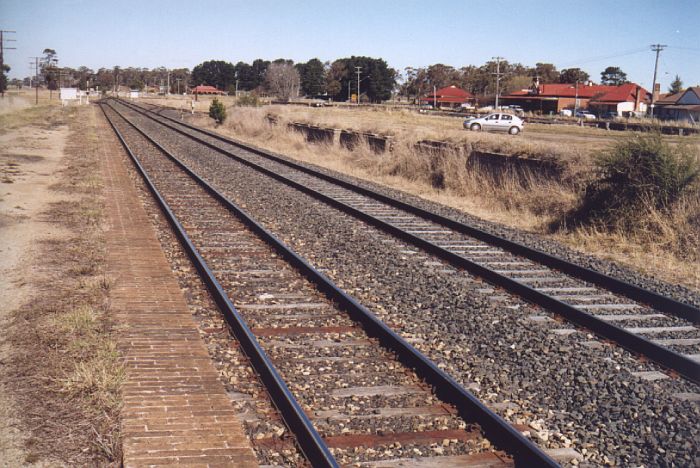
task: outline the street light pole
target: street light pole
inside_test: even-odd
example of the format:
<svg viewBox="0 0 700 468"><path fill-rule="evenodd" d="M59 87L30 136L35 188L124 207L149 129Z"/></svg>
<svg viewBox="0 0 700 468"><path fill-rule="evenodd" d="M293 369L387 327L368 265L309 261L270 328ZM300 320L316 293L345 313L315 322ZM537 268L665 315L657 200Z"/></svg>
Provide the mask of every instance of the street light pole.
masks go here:
<svg viewBox="0 0 700 468"><path fill-rule="evenodd" d="M359 107L360 101L360 76L362 67L356 66L357 80L357 103Z"/></svg>

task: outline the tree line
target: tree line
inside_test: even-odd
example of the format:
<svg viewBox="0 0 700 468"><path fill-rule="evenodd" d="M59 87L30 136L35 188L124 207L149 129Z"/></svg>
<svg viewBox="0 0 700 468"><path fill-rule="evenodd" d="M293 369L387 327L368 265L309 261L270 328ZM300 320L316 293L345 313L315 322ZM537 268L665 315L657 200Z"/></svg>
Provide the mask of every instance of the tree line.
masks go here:
<svg viewBox="0 0 700 468"><path fill-rule="evenodd" d="M579 68L558 69L552 63L536 63L534 67L502 60L491 60L480 66L470 65L459 68L439 63L424 67L406 67L402 74L389 66L384 59L361 56L354 56L323 62L317 58L298 63L282 58L271 61L256 58L251 64L241 61L235 64L222 60L209 60L195 66L191 71L186 68L177 69L121 67L101 68L96 71L83 66L77 68L59 67L57 53L52 49L45 49L40 62L39 84L55 90L59 85L84 89L98 87L104 91L120 86L141 90L147 87L178 94L198 85L210 85L229 93L244 92L267 93L286 100L297 96L324 97L337 101L349 100L359 92L360 98L367 102L380 102L390 99L394 93L415 101L438 88L454 85L466 90L477 96L492 96L496 94L496 77L498 72L498 89L501 94L532 87L534 83L585 83L592 80L589 74ZM619 67L610 66L601 71L599 83L617 86L627 82L627 76ZM682 83L677 76L668 91L677 92ZM28 78L21 82L10 83L29 85L32 79Z"/></svg>

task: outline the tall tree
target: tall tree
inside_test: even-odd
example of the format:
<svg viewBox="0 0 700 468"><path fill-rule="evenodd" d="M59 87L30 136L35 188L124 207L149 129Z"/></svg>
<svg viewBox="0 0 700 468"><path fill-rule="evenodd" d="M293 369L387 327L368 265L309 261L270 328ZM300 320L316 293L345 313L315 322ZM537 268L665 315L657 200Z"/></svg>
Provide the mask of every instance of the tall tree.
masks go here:
<svg viewBox="0 0 700 468"><path fill-rule="evenodd" d="M290 98L298 95L300 80L299 73L293 65L285 61L275 61L268 66L266 72L266 84L269 91L284 101L289 101Z"/></svg>
<svg viewBox="0 0 700 468"><path fill-rule="evenodd" d="M675 94L679 93L683 91L683 83L679 75L676 75L674 80L671 83L668 89L669 93Z"/></svg>
<svg viewBox="0 0 700 468"><path fill-rule="evenodd" d="M49 90L53 90L57 89L58 72L57 68L58 60L57 54L54 49L46 48L43 51L43 56L40 60L40 67L42 76Z"/></svg>
<svg viewBox="0 0 700 468"><path fill-rule="evenodd" d="M192 84L196 86L201 84L213 86L220 90L224 90L228 89L230 85L235 84L236 78L236 71L234 65L229 62L218 60L210 60L202 63L194 67L192 71L191 78Z"/></svg>
<svg viewBox="0 0 700 468"><path fill-rule="evenodd" d="M324 91L324 78L325 72L323 63L318 58L314 58L305 63L296 64L300 75L302 93L307 96L314 96L322 94Z"/></svg>
<svg viewBox="0 0 700 468"><path fill-rule="evenodd" d="M590 78L589 74L579 68L570 68L561 70L558 82L561 83L574 83L578 82L580 83L587 82Z"/></svg>
<svg viewBox="0 0 700 468"><path fill-rule="evenodd" d="M627 75L619 67L609 66L601 73L601 84L606 85L611 85L618 86L622 84L627 83Z"/></svg>
<svg viewBox="0 0 700 468"><path fill-rule="evenodd" d="M331 71L342 72L333 77L331 82L338 81L337 91L334 95L334 100L346 100L348 91L357 93L358 84L357 67L361 68L359 86L361 95L365 95L370 102L379 102L390 99L396 84L396 71L388 66L384 60L361 56L354 56L336 60L331 67Z"/></svg>
<svg viewBox="0 0 700 468"><path fill-rule="evenodd" d="M540 83L555 83L559 81L560 74L554 65L550 63L536 63L533 75L539 78Z"/></svg>

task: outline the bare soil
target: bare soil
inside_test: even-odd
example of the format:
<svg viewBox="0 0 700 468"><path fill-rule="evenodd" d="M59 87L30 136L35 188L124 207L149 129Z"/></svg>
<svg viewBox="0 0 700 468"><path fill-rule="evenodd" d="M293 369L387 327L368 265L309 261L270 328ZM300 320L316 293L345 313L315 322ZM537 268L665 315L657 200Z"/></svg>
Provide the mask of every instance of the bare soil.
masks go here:
<svg viewBox="0 0 700 468"><path fill-rule="evenodd" d="M96 162L96 141L90 120L92 110L40 105L32 108L21 108L0 114L0 291L0 360L3 370L0 374L0 466L63 466L108 465L118 458L115 412L118 405L113 398L106 403L99 399L103 394L97 373L93 371L95 362L111 364L109 322L105 317L108 281L101 276L100 213L100 184L94 178Z"/></svg>
<svg viewBox="0 0 700 468"><path fill-rule="evenodd" d="M59 180L58 171L63 159L65 143L68 135L68 127L62 126L51 130L32 126L17 128L0 137L0 222L0 295L3 305L0 311L0 360L4 363L10 359L13 352L5 334L8 330L12 312L18 310L36 292L28 278L33 275L33 266L37 259L39 240L60 239L66 235L65 231L42 220L41 213L47 210L50 204L66 198L66 194L59 194L50 190L50 186ZM0 379L0 458L4 466L19 466L31 462L34 458L27 446L32 434L22 429L16 416L17 408L4 379ZM25 107L11 103L12 112Z"/></svg>

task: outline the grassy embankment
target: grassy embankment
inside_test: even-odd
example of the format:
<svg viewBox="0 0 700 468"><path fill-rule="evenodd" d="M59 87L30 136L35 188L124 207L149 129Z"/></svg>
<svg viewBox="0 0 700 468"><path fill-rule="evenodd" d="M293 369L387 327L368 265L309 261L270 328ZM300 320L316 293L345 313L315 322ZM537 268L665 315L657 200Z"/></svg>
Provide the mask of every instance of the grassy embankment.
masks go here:
<svg viewBox="0 0 700 468"><path fill-rule="evenodd" d="M59 179L50 189L60 195L60 201L50 203L40 219L49 226L32 253L31 274L27 273L26 281L31 283L32 294L29 302L14 312L7 335L13 349L13 359L5 363L7 375L12 378L12 387L18 418L29 437L26 443L26 463L105 466L118 463L121 457L119 435L120 385L123 379L123 369L118 357L109 314L109 294L111 283L105 272L105 245L102 226L104 207L99 169L98 141L90 107L63 108L52 103L0 115L0 127L6 133L26 126L32 129L52 129L68 125L69 133L61 163Z"/></svg>
<svg viewBox="0 0 700 468"><path fill-rule="evenodd" d="M423 115L407 110L312 108L293 106L269 106L254 108L228 106L228 120L217 131L265 148L305 161L393 187L456 208L483 218L550 237L576 249L622 263L652 276L700 289L700 255L696 243L700 213L700 190L697 183L666 210L650 209L640 221L636 230L605 229L594 224L552 230L552 226L578 205L586 186L596 175L595 163L597 156L629 138L630 133L583 127L530 124L520 136L465 132L457 118ZM477 150L557 161L564 168L562 177L555 179L531 178L525 182L515 177L506 177L497 182L477 171L466 170L466 157L458 153L432 157L416 151L414 144L421 139L445 140ZM394 151L378 156L366 147L356 148L352 151L328 145L309 145L300 134L288 130L284 124L292 121L390 135L394 138ZM661 136L663 141L674 146L682 144L699 154L700 137ZM213 121L200 113L194 117L197 124L213 127ZM280 125L272 126L264 119L269 113L278 117ZM166 103L176 108L182 104L177 100ZM203 108L209 102L205 99L197 105Z"/></svg>

